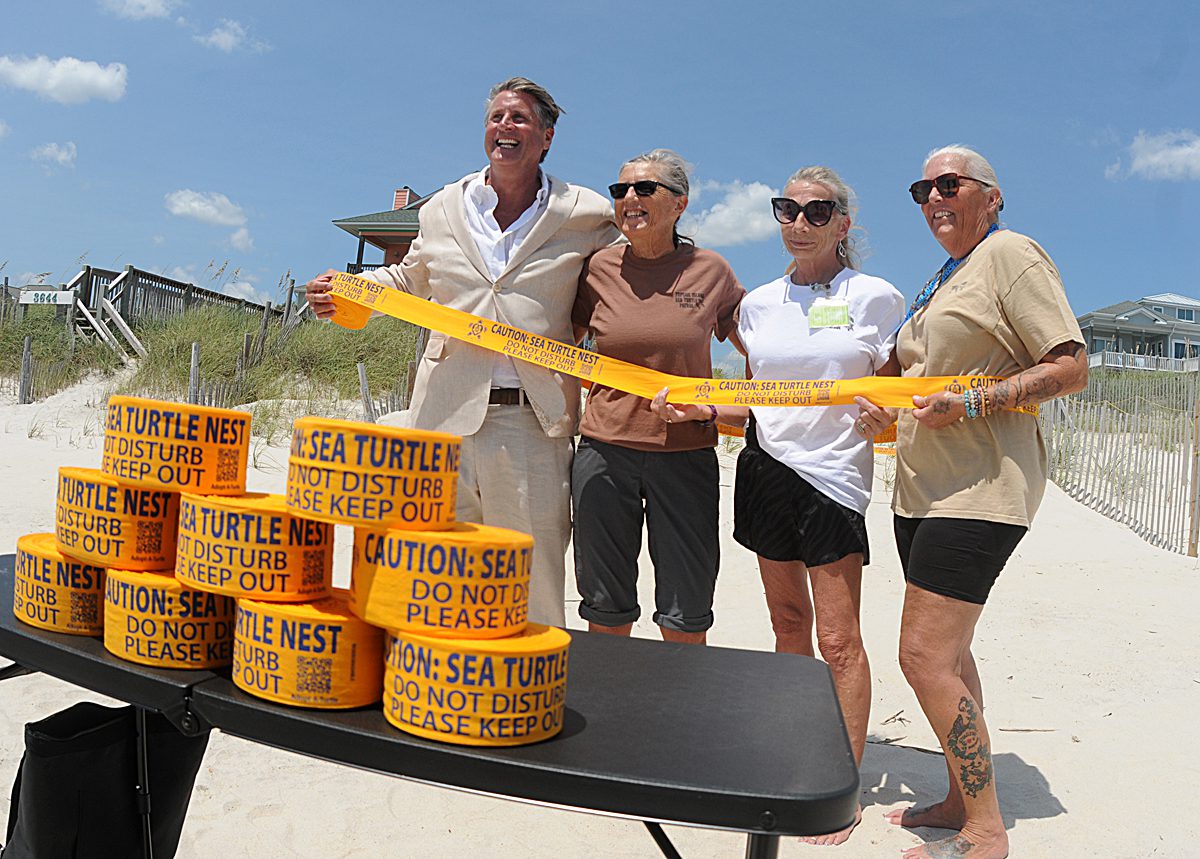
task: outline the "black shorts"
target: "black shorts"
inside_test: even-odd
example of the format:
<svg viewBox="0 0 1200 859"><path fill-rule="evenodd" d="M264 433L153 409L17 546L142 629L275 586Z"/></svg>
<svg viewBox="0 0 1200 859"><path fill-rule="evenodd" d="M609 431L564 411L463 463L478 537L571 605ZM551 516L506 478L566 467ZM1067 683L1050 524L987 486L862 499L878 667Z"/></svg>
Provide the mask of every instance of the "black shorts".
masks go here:
<svg viewBox="0 0 1200 859"><path fill-rule="evenodd" d="M1015 548L1029 530L1024 526L973 519L931 518L912 519L894 515L894 525L897 547L906 581L925 590L952 598L980 605L985 604L991 589Z"/></svg>
<svg viewBox="0 0 1200 859"><path fill-rule="evenodd" d="M864 516L821 493L788 466L780 462L761 449L757 441L755 422L751 418L746 433L746 445L738 457L735 481L734 504L734 540L770 561L802 561L808 568L829 564L854 553L862 553L864 566L869 563L869 545Z"/></svg>
<svg viewBox="0 0 1200 859"><path fill-rule="evenodd" d="M572 469L573 532L576 581L581 600L579 614L585 620L612 628L636 621L641 613L637 595L638 565L644 520L655 579L655 624L681 632L703 632L713 624L712 606L719 563L719 469L714 448L685 451L642 451L583 437L579 442Z"/></svg>

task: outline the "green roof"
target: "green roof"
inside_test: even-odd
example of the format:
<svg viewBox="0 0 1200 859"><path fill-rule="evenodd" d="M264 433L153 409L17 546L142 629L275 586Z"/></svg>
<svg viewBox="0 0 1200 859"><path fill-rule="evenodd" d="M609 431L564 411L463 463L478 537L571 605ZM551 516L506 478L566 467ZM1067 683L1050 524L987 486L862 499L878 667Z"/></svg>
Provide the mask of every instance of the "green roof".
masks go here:
<svg viewBox="0 0 1200 859"><path fill-rule="evenodd" d="M401 209L361 215L334 220L333 224L353 235L358 236L365 232L416 232L419 225L419 210L414 208Z"/></svg>

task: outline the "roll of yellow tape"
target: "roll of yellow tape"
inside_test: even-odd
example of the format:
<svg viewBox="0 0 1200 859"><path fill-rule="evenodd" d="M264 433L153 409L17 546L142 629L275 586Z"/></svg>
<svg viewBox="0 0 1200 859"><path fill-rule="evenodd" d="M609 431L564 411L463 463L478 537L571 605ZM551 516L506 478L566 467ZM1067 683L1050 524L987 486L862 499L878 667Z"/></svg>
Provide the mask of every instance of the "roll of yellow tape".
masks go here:
<svg viewBox="0 0 1200 859"><path fill-rule="evenodd" d="M433 530L447 527L454 521L461 438L449 434L392 428L373 424L308 417L296 421L291 449L287 485L287 504L294 514L336 523L380 529L394 528Z"/></svg>
<svg viewBox="0 0 1200 859"><path fill-rule="evenodd" d="M102 633L104 616L101 610L105 573L103 568L91 565L80 559L63 555L57 548L53 534L39 533L21 536L17 542L14 576L13 613L17 619L36 627L57 632L79 635L98 636Z"/></svg>
<svg viewBox="0 0 1200 859"><path fill-rule="evenodd" d="M323 709L349 708L372 704L380 700L382 683L384 631L357 618L349 610L343 597L337 595L313 602L297 604L271 603L245 599L238 599L232 676L235 685L250 694L284 704Z"/></svg>
<svg viewBox="0 0 1200 859"><path fill-rule="evenodd" d="M251 415L245 412L114 395L108 402L101 470L124 484L208 495L238 495L245 491Z"/></svg>
<svg viewBox="0 0 1200 859"><path fill-rule="evenodd" d="M104 619L104 643L107 650L119 658L142 664L165 668L198 669L218 667L230 664L232 657L234 602L231 598L186 587L172 575L158 572L136 572L109 568L106 577Z"/></svg>
<svg viewBox="0 0 1200 859"><path fill-rule="evenodd" d="M511 746L541 741L557 734L563 727L570 635L558 628L529 623L522 634L509 638L484 641L432 638L401 632L389 634L382 707L386 719L401 730L426 738L477 746Z"/></svg>
<svg viewBox="0 0 1200 859"><path fill-rule="evenodd" d="M355 528L351 583L351 609L366 621L391 630L405 630L431 636L461 638L501 638L521 633L527 622L529 575L534 543L533 538L517 531L468 523L459 523L445 531L377 531Z"/></svg>
<svg viewBox="0 0 1200 859"><path fill-rule="evenodd" d="M179 506L179 494L160 490L119 485L116 479L96 469L60 467L57 493L55 538L61 551L99 566L133 570L169 570L174 567Z"/></svg>
<svg viewBox="0 0 1200 859"><path fill-rule="evenodd" d="M333 557L333 526L289 514L282 495L255 494L230 497L183 495L180 502L177 578L191 587L234 597L286 602L308 601L329 595Z"/></svg>

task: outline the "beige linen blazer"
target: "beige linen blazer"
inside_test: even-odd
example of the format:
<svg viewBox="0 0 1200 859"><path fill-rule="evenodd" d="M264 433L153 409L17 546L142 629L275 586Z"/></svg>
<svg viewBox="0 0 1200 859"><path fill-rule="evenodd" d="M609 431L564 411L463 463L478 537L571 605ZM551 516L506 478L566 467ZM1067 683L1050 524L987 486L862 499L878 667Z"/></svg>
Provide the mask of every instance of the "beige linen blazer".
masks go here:
<svg viewBox="0 0 1200 859"><path fill-rule="evenodd" d="M474 173L439 190L419 211L420 230L403 262L365 274L386 286L566 343L574 343L571 315L581 267L589 255L619 239L610 202L595 192L549 176L549 199L546 207L497 280L493 280L469 230L465 214L464 189ZM495 353L432 330L418 366L410 409L396 422L408 427L468 435L477 432L486 416ZM515 366L535 414L549 437L571 437L577 429L580 398L579 379L517 360Z"/></svg>

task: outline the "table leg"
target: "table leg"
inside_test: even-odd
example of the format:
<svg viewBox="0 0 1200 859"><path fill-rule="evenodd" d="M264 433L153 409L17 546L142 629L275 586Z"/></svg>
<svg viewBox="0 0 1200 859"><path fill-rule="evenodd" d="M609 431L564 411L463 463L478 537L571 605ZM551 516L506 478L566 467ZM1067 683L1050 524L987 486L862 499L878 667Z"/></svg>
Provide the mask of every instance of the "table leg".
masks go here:
<svg viewBox="0 0 1200 859"><path fill-rule="evenodd" d="M153 859L153 847L151 817L151 801L148 768L148 748L146 716L146 709L135 705L137 776L138 780L137 791L138 808L141 816L143 841L143 859Z"/></svg>
<svg viewBox="0 0 1200 859"><path fill-rule="evenodd" d="M643 821L644 824L656 843L663 855L668 859L682 859L682 858L659 823L648 821Z"/></svg>
<svg viewBox="0 0 1200 859"><path fill-rule="evenodd" d="M776 835L750 834L747 841L747 847L745 855L746 859L777 859L781 839Z"/></svg>

